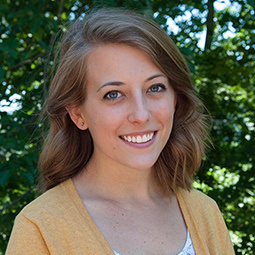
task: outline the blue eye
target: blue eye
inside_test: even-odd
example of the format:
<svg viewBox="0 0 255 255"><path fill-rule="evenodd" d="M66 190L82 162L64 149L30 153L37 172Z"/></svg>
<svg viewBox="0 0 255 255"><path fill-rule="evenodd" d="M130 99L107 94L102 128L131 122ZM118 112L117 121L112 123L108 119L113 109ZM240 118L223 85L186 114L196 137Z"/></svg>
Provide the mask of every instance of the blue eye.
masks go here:
<svg viewBox="0 0 255 255"><path fill-rule="evenodd" d="M166 86L162 84L154 84L156 85L152 85L149 89L150 92L156 93L161 92L166 90Z"/></svg>
<svg viewBox="0 0 255 255"><path fill-rule="evenodd" d="M114 100L118 99L121 95L121 93L117 91L112 91L108 92L108 93L104 95L104 99L111 100L113 101Z"/></svg>

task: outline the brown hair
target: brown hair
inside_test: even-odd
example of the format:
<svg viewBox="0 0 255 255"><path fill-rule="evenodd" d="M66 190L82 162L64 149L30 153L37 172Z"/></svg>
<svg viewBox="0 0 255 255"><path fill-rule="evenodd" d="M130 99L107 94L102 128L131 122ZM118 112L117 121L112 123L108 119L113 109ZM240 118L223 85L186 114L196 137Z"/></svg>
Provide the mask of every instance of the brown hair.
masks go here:
<svg viewBox="0 0 255 255"><path fill-rule="evenodd" d="M114 9L100 9L85 15L85 19L79 19L72 24L64 35L60 49L60 55L56 72L51 84L45 104L44 109L49 118L50 126L39 161L39 168L43 185L46 190L75 175L85 167L93 152L93 140L88 130L84 131L77 128L70 118L66 108L70 104L78 106L82 104L86 98L86 60L89 53L96 47L104 44L121 43L129 45L139 49L148 54L161 71L168 77L170 83L177 94L177 102L171 135L155 165L155 179L164 192L168 192L171 187L180 187L190 190L194 172L199 168L205 149L205 139L207 135L203 105L195 95L193 90L187 65L183 57L174 43L158 24L140 15L133 12Z"/></svg>

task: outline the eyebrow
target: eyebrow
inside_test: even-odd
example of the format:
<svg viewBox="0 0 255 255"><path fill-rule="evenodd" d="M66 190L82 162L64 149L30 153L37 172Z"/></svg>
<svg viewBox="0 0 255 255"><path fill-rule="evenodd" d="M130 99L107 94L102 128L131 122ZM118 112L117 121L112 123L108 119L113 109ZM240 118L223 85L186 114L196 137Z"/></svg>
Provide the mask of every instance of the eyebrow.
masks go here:
<svg viewBox="0 0 255 255"><path fill-rule="evenodd" d="M103 88L103 87L108 86L117 86L124 85L124 83L119 81L110 81L103 84L103 85L98 88L97 92Z"/></svg>
<svg viewBox="0 0 255 255"><path fill-rule="evenodd" d="M166 75L162 74L157 74L153 75L145 80L146 82L149 81L150 81L154 79L159 77L163 77L167 79Z"/></svg>
<svg viewBox="0 0 255 255"><path fill-rule="evenodd" d="M118 81L110 81L103 84L103 85L98 88L97 92L101 90L103 87L108 86L120 86L125 84L124 82ZM168 78L163 74L156 74L154 75L153 75L146 79L145 82L147 82L159 77L161 77Z"/></svg>

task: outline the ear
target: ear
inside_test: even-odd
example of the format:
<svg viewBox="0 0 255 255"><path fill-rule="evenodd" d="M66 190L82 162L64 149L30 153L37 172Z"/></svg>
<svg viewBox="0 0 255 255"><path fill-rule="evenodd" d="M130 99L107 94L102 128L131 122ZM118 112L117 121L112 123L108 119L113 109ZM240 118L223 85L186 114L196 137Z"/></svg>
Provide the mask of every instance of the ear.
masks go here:
<svg viewBox="0 0 255 255"><path fill-rule="evenodd" d="M82 130L86 130L88 127L86 122L85 119L84 115L82 111L82 107L80 106L78 107L66 106L66 109L70 117L73 122L78 128Z"/></svg>

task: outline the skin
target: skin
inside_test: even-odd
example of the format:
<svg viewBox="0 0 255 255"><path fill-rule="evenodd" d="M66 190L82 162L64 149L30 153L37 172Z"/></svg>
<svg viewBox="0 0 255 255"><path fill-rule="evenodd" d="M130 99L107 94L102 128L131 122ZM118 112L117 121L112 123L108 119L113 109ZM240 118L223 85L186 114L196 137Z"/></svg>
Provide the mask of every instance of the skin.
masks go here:
<svg viewBox="0 0 255 255"><path fill-rule="evenodd" d="M84 130L88 128L93 138L94 150L92 157L83 171L73 178L74 184L84 204L97 225L112 248L124 255L131 254L147 255L158 254L166 255L177 254L184 245L186 237L186 227L177 201L174 194L170 197L163 195L158 188L153 179L154 165L171 134L176 102L176 95L167 78L156 66L146 54L139 50L123 44L107 44L94 49L87 59L88 71L86 91L88 96L85 102L82 106L69 110L70 117L79 129ZM144 142L138 143L141 138L145 138Z"/></svg>

